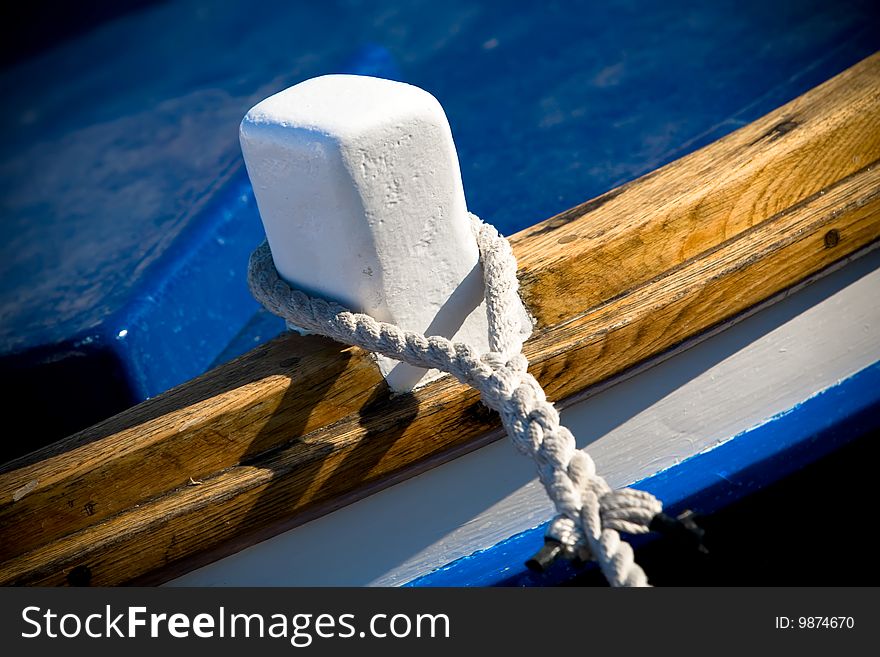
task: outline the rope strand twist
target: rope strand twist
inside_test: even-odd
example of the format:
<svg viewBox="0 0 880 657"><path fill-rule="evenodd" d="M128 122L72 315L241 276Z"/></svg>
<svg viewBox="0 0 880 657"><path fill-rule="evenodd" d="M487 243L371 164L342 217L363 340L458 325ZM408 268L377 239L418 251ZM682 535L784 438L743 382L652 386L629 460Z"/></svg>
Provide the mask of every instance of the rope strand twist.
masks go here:
<svg viewBox="0 0 880 657"><path fill-rule="evenodd" d="M482 354L466 344L435 336L424 336L375 319L363 313L354 313L336 303L310 296L283 281L276 270L268 243L264 242L250 257L248 275L251 292L264 307L293 325L421 368L436 368L479 390L483 403L499 413L505 429L517 450L535 460L539 477L558 514L551 522L545 538L562 557L577 561L595 560L611 586L648 586L646 575L635 561L632 548L618 533L646 534L652 521L662 510L662 504L650 493L628 488L614 491L596 471L594 462L586 452L577 449L573 434L560 423L559 415L536 379L527 372L528 362L524 355L515 308L518 301L517 264L508 241L491 226L470 214L483 268L490 351Z"/></svg>

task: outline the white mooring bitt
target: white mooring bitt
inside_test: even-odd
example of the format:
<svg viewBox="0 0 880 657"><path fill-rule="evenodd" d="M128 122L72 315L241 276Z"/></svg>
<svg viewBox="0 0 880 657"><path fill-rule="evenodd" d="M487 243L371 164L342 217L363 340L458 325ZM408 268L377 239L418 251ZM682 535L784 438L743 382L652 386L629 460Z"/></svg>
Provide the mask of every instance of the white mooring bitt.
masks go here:
<svg viewBox="0 0 880 657"><path fill-rule="evenodd" d="M308 80L269 97L252 108L242 121L240 135L243 154L277 270L291 285L409 330L464 341L483 352L488 350L487 325L478 252L467 212L456 151L447 119L438 101L426 91L407 84L363 76L331 75ZM377 362L391 389L406 391L439 375L379 356ZM522 333L526 338L532 328L526 312L522 309Z"/></svg>

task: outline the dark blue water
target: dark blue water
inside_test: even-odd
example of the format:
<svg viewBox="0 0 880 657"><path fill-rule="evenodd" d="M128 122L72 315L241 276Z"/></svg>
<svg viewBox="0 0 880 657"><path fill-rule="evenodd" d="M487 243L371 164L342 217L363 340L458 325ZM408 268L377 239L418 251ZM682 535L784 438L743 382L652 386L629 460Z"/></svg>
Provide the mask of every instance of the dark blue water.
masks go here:
<svg viewBox="0 0 880 657"><path fill-rule="evenodd" d="M873 512L873 496L862 494L864 483L876 479L875 465L880 454L880 430L866 434L832 454L713 513L699 516L699 524L705 532L703 540L705 551L664 536L636 548L636 558L655 586L877 586L880 582L880 572L876 567L876 542L865 533L857 530ZM841 568L838 556L820 548L823 518L834 518L833 524L845 533L846 566ZM577 586L608 586L596 568L589 567L565 584Z"/></svg>

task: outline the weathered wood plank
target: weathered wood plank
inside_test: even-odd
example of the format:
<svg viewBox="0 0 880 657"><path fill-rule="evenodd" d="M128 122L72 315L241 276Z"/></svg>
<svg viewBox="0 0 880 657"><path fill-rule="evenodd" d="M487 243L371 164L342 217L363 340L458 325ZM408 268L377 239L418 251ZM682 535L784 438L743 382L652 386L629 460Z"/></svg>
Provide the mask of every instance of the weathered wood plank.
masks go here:
<svg viewBox="0 0 880 657"><path fill-rule="evenodd" d="M529 308L542 325L552 325L567 320L575 308L589 309L714 247L859 170L880 157L880 111L878 107L878 60L876 55L781 108L713 144L640 179L513 236L512 241L518 257L524 298ZM589 255L590 266L572 266L578 254Z"/></svg>
<svg viewBox="0 0 880 657"><path fill-rule="evenodd" d="M313 337L286 336L202 377L90 429L4 467L0 480L0 583L62 583L73 566L89 566L95 585L169 577L183 568L268 536L367 492L498 434L496 418L483 410L473 392L444 377L412 395L391 399L373 363L362 352ZM514 236L524 299L539 324L526 347L533 371L553 399L572 397L722 323L879 239L880 231L880 56L876 55L761 120L661 170Z"/></svg>

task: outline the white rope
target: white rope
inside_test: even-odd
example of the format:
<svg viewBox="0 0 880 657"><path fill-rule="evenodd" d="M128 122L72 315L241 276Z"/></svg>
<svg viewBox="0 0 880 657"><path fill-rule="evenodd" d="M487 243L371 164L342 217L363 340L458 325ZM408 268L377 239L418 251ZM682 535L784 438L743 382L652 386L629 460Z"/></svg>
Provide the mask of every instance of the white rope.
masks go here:
<svg viewBox="0 0 880 657"><path fill-rule="evenodd" d="M335 303L310 296L288 285L277 273L266 241L252 253L249 264L249 284L254 297L271 312L299 327L418 367L439 369L480 391L483 403L500 414L505 429L518 450L535 460L539 477L558 512L545 535L557 553L572 560L595 560L611 586L648 586L644 571L635 563L632 548L618 536L621 531L633 534L647 533L652 520L662 511L662 504L650 493L632 489L612 490L603 478L596 474L594 462L585 452L577 449L572 433L560 423L559 415L535 378L528 373L515 310L518 299L517 265L509 244L493 227L470 214L483 268L490 351L481 355L470 346L437 336L427 337L349 310Z"/></svg>

